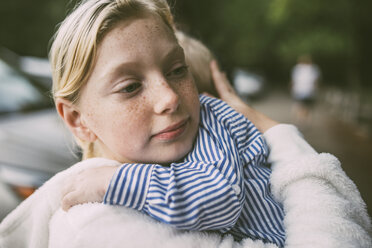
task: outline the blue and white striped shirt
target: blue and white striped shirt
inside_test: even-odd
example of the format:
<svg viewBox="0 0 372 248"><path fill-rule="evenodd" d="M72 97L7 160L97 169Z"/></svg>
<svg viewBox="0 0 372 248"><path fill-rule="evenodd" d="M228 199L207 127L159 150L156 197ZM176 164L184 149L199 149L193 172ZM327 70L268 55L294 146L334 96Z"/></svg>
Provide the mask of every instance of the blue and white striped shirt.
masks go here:
<svg viewBox="0 0 372 248"><path fill-rule="evenodd" d="M250 121L220 100L201 95L200 99L201 107L201 118L199 132L193 150L179 163L173 163L168 167L155 164L123 164L116 172L105 195L104 203L114 205L121 205L139 210L160 221L181 229L194 230L216 230L222 233L230 233L238 240L248 237L274 243L280 246L284 246L285 234L283 223L284 214L281 206L273 198L270 192L269 178L271 171L265 167L268 150L262 135Z"/></svg>

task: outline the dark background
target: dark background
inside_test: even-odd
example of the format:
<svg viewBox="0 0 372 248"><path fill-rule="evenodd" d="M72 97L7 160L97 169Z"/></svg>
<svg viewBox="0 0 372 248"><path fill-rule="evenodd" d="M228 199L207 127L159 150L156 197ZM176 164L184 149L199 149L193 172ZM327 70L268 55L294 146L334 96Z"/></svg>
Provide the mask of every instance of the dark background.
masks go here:
<svg viewBox="0 0 372 248"><path fill-rule="evenodd" d="M302 0L233 0L227 1L205 0L169 0L180 28L206 43L219 59L224 68L228 71L237 66L250 69L264 75L271 84L282 84L288 82L288 72L295 62L298 56L305 53L310 54L322 70L324 82L328 85L335 85L359 90L371 87L372 77L370 71L372 64L371 60L372 52L372 1L368 0L346 0L332 1L314 0L310 1ZM13 0L0 2L0 45L8 48L19 54L46 57L48 49L48 45L57 25L73 7L76 1L56 0L36 0L32 1L20 0Z"/></svg>

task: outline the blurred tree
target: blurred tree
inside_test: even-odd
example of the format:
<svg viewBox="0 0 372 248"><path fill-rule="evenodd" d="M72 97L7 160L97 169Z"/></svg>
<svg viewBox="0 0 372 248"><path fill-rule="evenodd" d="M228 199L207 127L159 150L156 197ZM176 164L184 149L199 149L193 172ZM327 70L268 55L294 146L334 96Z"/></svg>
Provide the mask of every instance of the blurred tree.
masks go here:
<svg viewBox="0 0 372 248"><path fill-rule="evenodd" d="M325 82L343 85L350 85L357 87L371 85L371 77L369 71L371 56L372 17L369 13L371 9L372 1L366 0L340 0L336 2L317 0L310 1L300 0L264 0L260 1L246 0L216 1L207 0L198 2L190 1L175 1L176 20L187 24L181 27L203 41L213 50L228 69L238 66L261 71L272 82L282 81L286 83L289 79L289 71L295 63L298 56L305 53L311 54L322 69Z"/></svg>
<svg viewBox="0 0 372 248"><path fill-rule="evenodd" d="M353 36L355 44L355 53L353 54L355 62L353 66L354 66L356 73L356 80L361 82L361 86L364 88L369 87L372 91L372 75L371 71L372 63L372 17L371 13L372 9L372 1L368 0L358 0L354 1L351 1L352 13L351 23L352 23L354 31Z"/></svg>
<svg viewBox="0 0 372 248"><path fill-rule="evenodd" d="M261 56L268 53L268 48L270 35L267 31L267 21L265 17L266 10L270 1L266 0L258 1L249 0L239 1L235 0L229 1L216 1L206 0L197 3L193 1L177 1L175 6L176 20L187 25L180 27L203 41L213 50L224 66L228 70L238 65L241 67L248 67L254 70L262 70L265 63L271 59Z"/></svg>
<svg viewBox="0 0 372 248"><path fill-rule="evenodd" d="M311 53L322 69L325 81L346 85L365 87L371 85L372 77L370 72L372 52L372 16L370 12L372 8L372 0L349 0L329 1L315 0L311 1L301 0L235 0L225 1L205 0L201 1L191 0L169 0L181 28L207 44L217 56L225 68L229 71L236 67L243 67L263 74L272 82L287 82L289 78L289 72L298 55L305 53ZM36 0L32 1L22 0L0 1L0 44L22 55L47 56L48 45L57 24L65 17L68 10L73 7L77 0Z"/></svg>
<svg viewBox="0 0 372 248"><path fill-rule="evenodd" d="M29 55L45 57L47 56L49 41L53 35L57 23L61 21L65 16L67 12L67 9L71 8L76 1L60 0L55 0L51 1L47 0L35 0L31 1L21 0L13 0L11 1L1 1L0 6L0 46L4 46L22 55Z"/></svg>
<svg viewBox="0 0 372 248"><path fill-rule="evenodd" d="M312 54L318 64L323 68L324 77L329 81L334 81L338 83L343 82L349 77L349 68L352 68L353 59L352 56L355 51L355 44L353 40L353 29L350 21L351 17L351 0L339 0L336 5L334 2L316 0L310 1L288 0L273 0L268 11L268 16L272 26L271 30L276 30L276 41L275 52L281 59L283 65L290 66L300 54Z"/></svg>

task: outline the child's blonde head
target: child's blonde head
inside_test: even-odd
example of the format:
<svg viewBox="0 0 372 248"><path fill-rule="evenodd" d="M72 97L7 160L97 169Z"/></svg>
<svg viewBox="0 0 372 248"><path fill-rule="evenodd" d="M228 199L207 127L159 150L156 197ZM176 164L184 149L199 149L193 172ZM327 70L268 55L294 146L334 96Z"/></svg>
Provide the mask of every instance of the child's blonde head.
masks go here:
<svg viewBox="0 0 372 248"><path fill-rule="evenodd" d="M211 61L215 59L211 51L200 41L180 31L176 31L176 36L180 45L184 50L187 63L194 78L196 85L198 89L199 93L207 92L213 95L217 95L214 87L212 82L212 78L209 66Z"/></svg>
<svg viewBox="0 0 372 248"><path fill-rule="evenodd" d="M80 3L66 19L61 24L54 38L49 55L52 68L53 80L53 88L52 90L54 99L62 98L74 103L78 102L81 89L86 83L95 65L98 46L103 37L121 21L140 17L146 15L156 15L160 17L169 28L173 30L173 19L168 5L165 0L87 0ZM94 157L98 154L94 149L94 144L78 141L82 148L84 158Z"/></svg>

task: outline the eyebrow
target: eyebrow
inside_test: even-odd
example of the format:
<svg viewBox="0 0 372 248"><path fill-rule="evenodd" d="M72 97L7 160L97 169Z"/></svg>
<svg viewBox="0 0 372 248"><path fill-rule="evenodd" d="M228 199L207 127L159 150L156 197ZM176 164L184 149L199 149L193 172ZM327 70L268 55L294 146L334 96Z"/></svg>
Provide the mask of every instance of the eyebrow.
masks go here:
<svg viewBox="0 0 372 248"><path fill-rule="evenodd" d="M183 48L179 45L174 46L168 53L164 54L166 55L162 58L163 61L167 61L173 58L174 56L179 55L182 53L184 59L184 52Z"/></svg>
<svg viewBox="0 0 372 248"><path fill-rule="evenodd" d="M105 84L111 83L113 79L115 79L118 75L127 73L128 74L135 73L135 69L133 69L139 66L138 62L125 61L124 62L116 64L113 69L108 70L108 71L103 73L102 77L107 77ZM170 60L176 56L181 54L182 52L182 56L184 59L183 49L180 45L176 45L168 51L161 59L162 61L166 62Z"/></svg>

